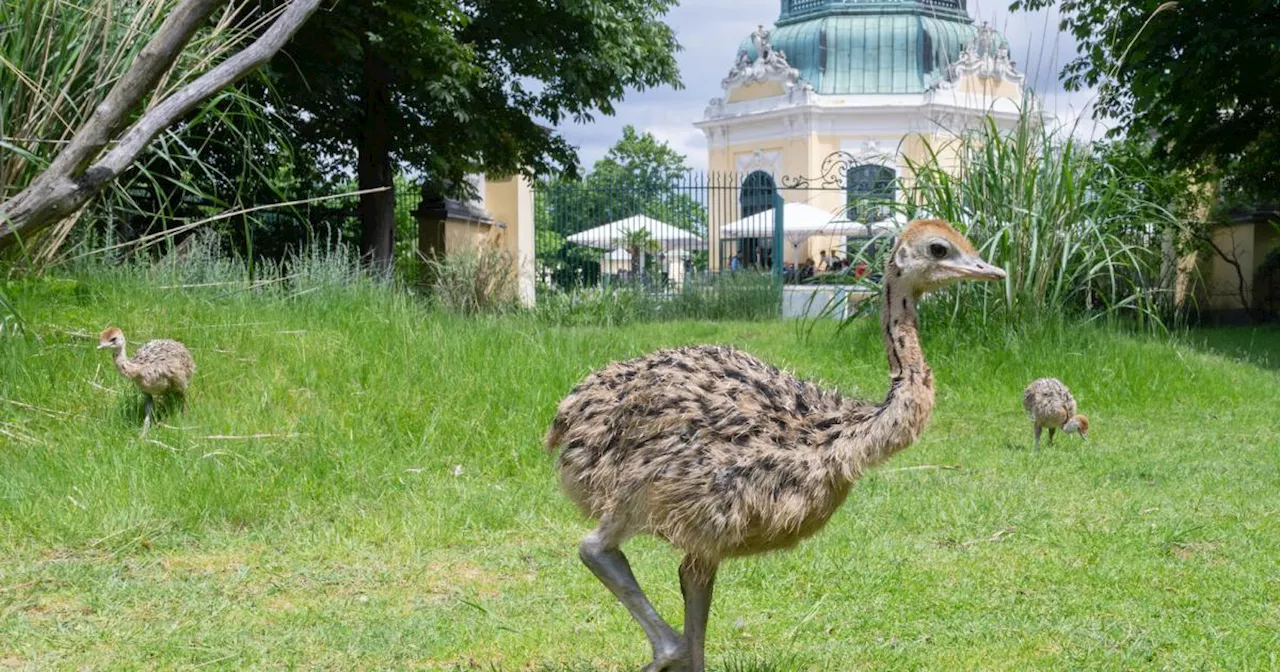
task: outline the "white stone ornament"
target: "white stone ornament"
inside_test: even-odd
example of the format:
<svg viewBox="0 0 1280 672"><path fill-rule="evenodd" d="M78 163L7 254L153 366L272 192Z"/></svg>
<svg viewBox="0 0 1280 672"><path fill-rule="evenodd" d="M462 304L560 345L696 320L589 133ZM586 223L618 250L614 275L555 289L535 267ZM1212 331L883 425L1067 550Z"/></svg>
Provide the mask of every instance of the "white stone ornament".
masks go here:
<svg viewBox="0 0 1280 672"><path fill-rule="evenodd" d="M983 22L974 37L965 44L957 61L948 67L948 83L953 84L963 77L970 76L999 81L1006 81L1021 85L1025 80L1025 75L1016 71L1016 63L1010 59L1008 49L1004 47L996 48L996 31L987 22ZM950 88L950 86L941 86L938 88Z"/></svg>
<svg viewBox="0 0 1280 672"><path fill-rule="evenodd" d="M735 64L726 78L722 80L722 87L726 92L731 88L753 83L772 81L782 83L784 90L789 92L800 84L799 71L789 65L784 52L773 49L768 39L772 31L760 25L751 37L757 55L753 61L745 51L740 51Z"/></svg>

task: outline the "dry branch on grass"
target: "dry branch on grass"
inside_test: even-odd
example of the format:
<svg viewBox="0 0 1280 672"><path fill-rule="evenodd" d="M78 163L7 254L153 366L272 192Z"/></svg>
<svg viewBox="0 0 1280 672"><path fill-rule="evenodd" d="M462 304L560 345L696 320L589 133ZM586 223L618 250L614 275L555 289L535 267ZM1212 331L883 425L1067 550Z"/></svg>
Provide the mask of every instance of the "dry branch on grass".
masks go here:
<svg viewBox="0 0 1280 672"><path fill-rule="evenodd" d="M920 465L896 468L882 470L878 473L885 474L899 472L937 470L942 470L957 471L961 470L961 465L958 464L954 465Z"/></svg>
<svg viewBox="0 0 1280 672"><path fill-rule="evenodd" d="M201 437L206 440L249 440L272 439L289 440L297 437L299 435L292 433L284 434L259 433L261 434L239 435L212 435Z"/></svg>

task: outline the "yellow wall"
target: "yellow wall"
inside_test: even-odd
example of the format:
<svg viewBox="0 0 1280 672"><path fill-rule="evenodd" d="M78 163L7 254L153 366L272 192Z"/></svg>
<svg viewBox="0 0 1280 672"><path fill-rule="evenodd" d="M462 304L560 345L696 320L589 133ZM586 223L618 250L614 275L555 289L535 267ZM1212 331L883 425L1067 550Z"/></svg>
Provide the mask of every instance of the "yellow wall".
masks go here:
<svg viewBox="0 0 1280 672"><path fill-rule="evenodd" d="M1003 79L996 81L984 78L970 76L961 78L954 89L962 93L974 95L990 101L1001 99L1009 99L1018 101L1022 99L1023 93L1017 84Z"/></svg>
<svg viewBox="0 0 1280 672"><path fill-rule="evenodd" d="M726 102L734 103L773 97L782 96L785 92L781 83L773 81L758 82L736 87L727 96Z"/></svg>
<svg viewBox="0 0 1280 672"><path fill-rule="evenodd" d="M1217 228L1212 235L1215 245L1239 263L1241 272L1215 252L1206 252L1185 259L1180 266L1180 285L1187 285L1186 271L1199 270L1202 282L1200 293L1200 308L1212 311L1237 311L1247 308L1264 309L1271 298L1269 285L1255 286L1258 281L1267 281L1259 277L1261 269L1271 251L1280 247L1280 240L1270 226L1265 224L1242 224ZM1241 296L1241 273L1244 278L1243 303Z"/></svg>
<svg viewBox="0 0 1280 672"><path fill-rule="evenodd" d="M489 224L450 220L445 221L445 246L446 254L455 254L465 252L476 252L486 246L501 246L503 238L502 229L496 226Z"/></svg>
<svg viewBox="0 0 1280 672"><path fill-rule="evenodd" d="M1207 306L1210 310L1238 310L1249 307L1241 304L1240 282L1235 268L1219 255L1213 254L1208 257L1208 272L1205 279L1205 287ZM1254 224L1221 227L1213 232L1213 241L1217 247L1235 258L1244 272L1244 291L1245 301L1252 303L1253 285L1253 274L1252 269L1256 269L1254 242L1255 244Z"/></svg>
<svg viewBox="0 0 1280 672"><path fill-rule="evenodd" d="M780 174L774 177L780 180L781 176L806 175L809 162L808 144L804 135L787 139L733 144L731 136L729 148L712 149L709 155L709 170L724 174L726 182L714 188L708 202L708 244L710 268L713 272L720 269L721 246L720 227L741 217L737 177L737 160L739 156L750 155L756 151L781 153L778 163ZM784 199L788 198L788 193L778 184L779 190ZM729 242L730 249L736 249L736 244Z"/></svg>
<svg viewBox="0 0 1280 672"><path fill-rule="evenodd" d="M485 206L491 217L505 224L506 228L496 242L507 251L514 263L520 300L525 306L532 306L535 299L535 246L533 210L534 206L532 185L524 176L488 176L485 186Z"/></svg>

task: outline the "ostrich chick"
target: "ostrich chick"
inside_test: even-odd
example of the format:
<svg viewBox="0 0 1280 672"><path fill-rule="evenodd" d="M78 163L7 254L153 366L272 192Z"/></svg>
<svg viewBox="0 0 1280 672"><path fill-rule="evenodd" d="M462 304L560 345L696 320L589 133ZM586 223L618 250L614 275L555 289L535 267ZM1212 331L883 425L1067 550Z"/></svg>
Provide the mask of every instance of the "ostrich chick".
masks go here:
<svg viewBox="0 0 1280 672"><path fill-rule="evenodd" d="M943 221L912 221L899 236L884 272L882 329L891 379L886 399L879 404L851 399L781 371L744 352L729 347L703 346L669 349L607 366L589 375L561 401L545 441L549 450L560 449L556 464L564 493L598 525L579 545L579 557L628 609L649 639L654 659L646 670L703 670L706 627L717 569L722 559L787 548L820 530L846 498L853 483L871 467L910 445L922 432L934 405L934 379L918 341L916 303L921 294L960 280L999 280L1006 272L984 262L967 239ZM683 633L679 634L658 615L638 584L619 545L643 532L664 539L685 552L678 574L685 605Z"/></svg>
<svg viewBox="0 0 1280 672"><path fill-rule="evenodd" d="M1087 440L1088 420L1086 416L1077 414L1076 403L1068 388L1060 381L1054 378L1041 378L1033 381L1025 388L1023 399L1023 405L1034 425L1035 442L1033 452L1039 449L1042 428L1049 428L1049 445L1053 444L1054 434L1057 429L1061 429L1066 433L1078 433L1082 439Z"/></svg>
<svg viewBox="0 0 1280 672"><path fill-rule="evenodd" d="M101 333L98 349L112 349L115 366L123 377L133 381L144 394L145 398L144 431L150 425L153 409L153 396L169 393L177 394L182 400L182 409L185 410L186 400L185 393L196 366L188 349L178 341L166 339L152 340L141 346L131 360L125 355L126 343L124 333L119 328L111 327Z"/></svg>

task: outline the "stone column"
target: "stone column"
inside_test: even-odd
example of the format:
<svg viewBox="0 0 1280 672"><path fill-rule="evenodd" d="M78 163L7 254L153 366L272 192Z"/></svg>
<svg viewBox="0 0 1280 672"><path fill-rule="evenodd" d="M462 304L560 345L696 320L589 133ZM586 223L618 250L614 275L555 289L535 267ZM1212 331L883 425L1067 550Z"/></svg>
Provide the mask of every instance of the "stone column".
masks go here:
<svg viewBox="0 0 1280 672"><path fill-rule="evenodd" d="M489 178L485 183L485 203L490 214L495 219L506 224L507 228L503 243L515 266L519 299L527 308L535 305L535 274L536 270L534 218L534 192L528 178L518 175L505 178Z"/></svg>

